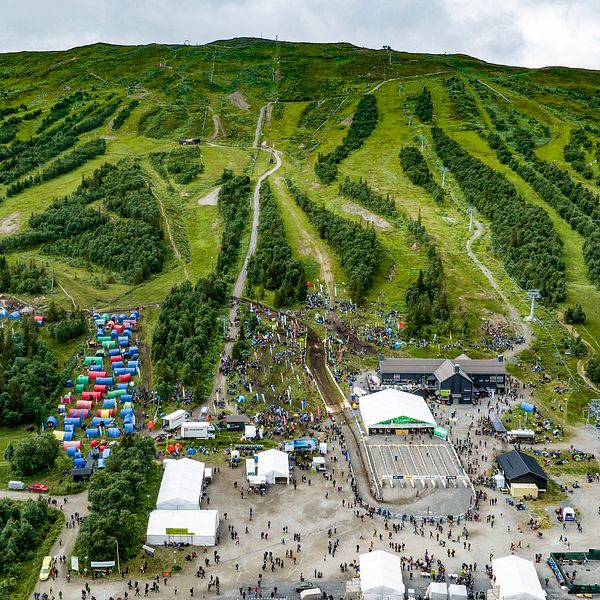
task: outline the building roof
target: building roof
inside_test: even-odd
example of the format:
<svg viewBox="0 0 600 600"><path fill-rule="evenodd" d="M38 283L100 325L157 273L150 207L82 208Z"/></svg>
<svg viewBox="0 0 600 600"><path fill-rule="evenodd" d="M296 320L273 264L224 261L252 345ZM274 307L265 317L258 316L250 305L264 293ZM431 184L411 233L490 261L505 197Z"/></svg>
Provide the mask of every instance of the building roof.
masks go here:
<svg viewBox="0 0 600 600"><path fill-rule="evenodd" d="M424 399L417 395L393 389L385 389L378 392L364 396L359 399L359 406L363 422L367 429L393 420L398 424L408 424L416 422L428 424L435 426L436 422Z"/></svg>
<svg viewBox="0 0 600 600"><path fill-rule="evenodd" d="M217 510L189 510L185 511L171 510L155 510L150 513L147 529L147 536L158 535L166 535L166 529L186 529L190 534L194 534L198 536L213 536L217 529L219 523Z"/></svg>
<svg viewBox="0 0 600 600"><path fill-rule="evenodd" d="M359 555L360 571L360 588L363 593L371 593L375 592L386 595L399 594L403 596L405 592L405 586L403 582L400 557L385 551L379 550Z"/></svg>
<svg viewBox="0 0 600 600"><path fill-rule="evenodd" d="M198 509L202 489L204 474L204 463L199 461L187 458L183 458L176 460L164 459L164 471L157 500L157 509L166 510L191 510Z"/></svg>
<svg viewBox="0 0 600 600"><path fill-rule="evenodd" d="M492 560L492 567L496 582L496 584L500 589L500 596L501 600L544 600L546 595L541 585L533 562L514 555L510 555Z"/></svg>
<svg viewBox="0 0 600 600"><path fill-rule="evenodd" d="M456 373L455 366L450 360L444 360L437 369L433 373L437 380L441 382L445 381L450 378ZM470 382L472 381L459 364L458 367L458 373Z"/></svg>
<svg viewBox="0 0 600 600"><path fill-rule="evenodd" d="M249 420L248 419L247 415L241 414L235 414L231 415L226 415L223 420L227 423L245 423Z"/></svg>
<svg viewBox="0 0 600 600"><path fill-rule="evenodd" d="M505 363L496 359L471 359L463 354L453 360L440 358L436 359L412 358L388 358L380 359L379 364L379 369L381 373L392 373L421 374L425 375L434 373L443 363L447 362L451 365L458 364L467 375L478 374L505 374Z"/></svg>
<svg viewBox="0 0 600 600"><path fill-rule="evenodd" d="M535 459L529 455L515 450L497 456L497 461L502 470L509 481L516 478L529 473L533 474L547 481L549 478Z"/></svg>
<svg viewBox="0 0 600 600"><path fill-rule="evenodd" d="M264 475L271 474L275 477L289 477L289 459L287 453L274 449L271 449L258 453L258 471L257 473L259 476Z"/></svg>

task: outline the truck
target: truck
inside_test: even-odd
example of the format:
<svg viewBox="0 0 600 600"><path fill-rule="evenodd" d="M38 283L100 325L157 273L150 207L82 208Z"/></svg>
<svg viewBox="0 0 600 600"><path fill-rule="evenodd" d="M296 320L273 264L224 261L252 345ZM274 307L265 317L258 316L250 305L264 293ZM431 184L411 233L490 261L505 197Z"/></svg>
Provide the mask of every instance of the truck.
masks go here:
<svg viewBox="0 0 600 600"><path fill-rule="evenodd" d="M202 421L189 421L187 422L183 422L180 427L180 437L184 439L215 439L215 428L210 422Z"/></svg>
<svg viewBox="0 0 600 600"><path fill-rule="evenodd" d="M510 430L506 432L505 437L506 441L510 443L521 442L535 443L535 431L528 429L523 429L519 428L519 429Z"/></svg>
<svg viewBox="0 0 600 600"><path fill-rule="evenodd" d="M171 431L175 430L180 427L181 424L187 421L190 417L190 413L182 409L179 409L167 415L162 418L162 426L163 430L167 431Z"/></svg>

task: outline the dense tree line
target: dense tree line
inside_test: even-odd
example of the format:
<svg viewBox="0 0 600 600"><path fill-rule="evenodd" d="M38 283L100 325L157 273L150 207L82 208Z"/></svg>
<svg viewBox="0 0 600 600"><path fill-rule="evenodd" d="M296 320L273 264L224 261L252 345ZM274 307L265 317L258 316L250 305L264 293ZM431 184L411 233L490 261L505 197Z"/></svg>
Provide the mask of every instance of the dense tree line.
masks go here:
<svg viewBox="0 0 600 600"><path fill-rule="evenodd" d="M415 113L420 120L424 123L430 123L433 117L433 104L430 90L426 87L423 87L416 99L415 106Z"/></svg>
<svg viewBox="0 0 600 600"><path fill-rule="evenodd" d="M389 198L389 194L384 197L376 192L369 186L367 182L361 179L353 181L347 176L341 185L340 183L340 193L355 200L368 209L382 216L395 220L400 218L396 208L394 200Z"/></svg>
<svg viewBox="0 0 600 600"><path fill-rule="evenodd" d="M596 354L591 357L586 366L586 372L591 381L596 384L600 384L600 355Z"/></svg>
<svg viewBox="0 0 600 600"><path fill-rule="evenodd" d="M564 311L564 317L565 323L570 324L584 324L586 320L586 315L581 305L577 303L575 306L569 307Z"/></svg>
<svg viewBox="0 0 600 600"><path fill-rule="evenodd" d="M138 99L134 99L118 113L113 122L112 127L113 130L117 130L120 129L133 110L138 106L140 102Z"/></svg>
<svg viewBox="0 0 600 600"><path fill-rule="evenodd" d="M9 115L14 114L22 110L27 110L27 105L23 104L18 105L20 106L10 107L0 107L0 119L4 119L3 118Z"/></svg>
<svg viewBox="0 0 600 600"><path fill-rule="evenodd" d="M376 127L378 120L378 114L376 98L373 94L362 96L358 104L348 131L341 144L328 154L319 154L315 167L315 172L321 181L325 184L330 184L337 178L337 165L343 160L348 157L350 153L360 148Z"/></svg>
<svg viewBox="0 0 600 600"><path fill-rule="evenodd" d="M269 290L275 290L274 303L276 308L303 301L306 296L306 283L303 269L301 263L293 258L292 251L286 237L284 225L278 210L277 202L267 180L261 184L260 193L260 215L257 246L255 254L250 260L248 266L248 280L251 285L258 285Z"/></svg>
<svg viewBox="0 0 600 600"><path fill-rule="evenodd" d="M52 162L40 173L32 175L9 186L6 192L7 197L13 196L25 190L26 189L55 178L74 170L88 161L104 154L106 150L106 140L99 138L87 142L77 147L70 152Z"/></svg>
<svg viewBox="0 0 600 600"><path fill-rule="evenodd" d="M571 228L583 237L583 254L590 280L595 285L600 285L600 231L593 219L600 218L599 198L582 185L574 183L565 171L560 170L557 166L543 161L532 154L528 157L528 164L515 158L506 144L496 135L490 135L488 139L491 147L496 153L500 161L505 164L532 186L534 190L568 222Z"/></svg>
<svg viewBox="0 0 600 600"><path fill-rule="evenodd" d="M87 327L86 322L81 313L77 313L70 316L57 322L48 325L49 332L53 339L60 343L63 343L83 336L87 331Z"/></svg>
<svg viewBox="0 0 600 600"><path fill-rule="evenodd" d="M433 198L439 205L444 201L445 193L439 184L434 180L427 163L418 148L414 146L406 146L400 150L399 156L401 166L406 176L410 179L413 184L423 187Z"/></svg>
<svg viewBox="0 0 600 600"><path fill-rule="evenodd" d="M169 175L173 176L176 183L185 185L189 183L200 174L204 169L201 150L198 146L190 146L181 148L167 152L158 152L150 155L150 161L154 167L164 179L168 179Z"/></svg>
<svg viewBox="0 0 600 600"><path fill-rule="evenodd" d="M52 125L69 114L73 106L77 103L85 102L89 98L88 94L81 91L77 91L69 96L61 98L54 104L50 108L49 112L42 120L37 129L36 133L40 134Z"/></svg>
<svg viewBox="0 0 600 600"><path fill-rule="evenodd" d="M234 176L231 172L226 170L223 174L221 187L219 191L218 202L218 209L222 219L223 227L221 249L217 262L217 271L226 276L236 263L241 245L243 231L247 225L250 208L249 203L251 191L250 180L248 176Z"/></svg>
<svg viewBox="0 0 600 600"><path fill-rule="evenodd" d="M152 476L152 470L158 468L154 466L154 443L151 437L127 436L120 444L113 449L104 469L95 472L90 479L88 493L89 506L90 512L81 525L78 542L81 555L87 556L92 560L111 560L115 558L117 542L121 558L127 559L136 555L143 541L147 513L140 514L140 506L145 512L148 481Z"/></svg>
<svg viewBox="0 0 600 600"><path fill-rule="evenodd" d="M220 331L219 314L228 297L228 289L224 278L219 273L212 273L205 278L199 280L195 286L188 281L173 287L162 304L152 342L152 359L157 381L156 389L163 397L168 398L175 382L179 380L187 387L192 388L201 396L205 391L205 387L212 377L210 352Z"/></svg>
<svg viewBox="0 0 600 600"><path fill-rule="evenodd" d="M74 146L79 140L78 135L92 130L102 125L120 104L120 99L108 101L101 105L96 103L91 104L78 114L71 115L54 127L43 131L39 134L26 140L15 139L10 145L0 146L0 183L7 184L15 181L34 168L38 168L64 151Z"/></svg>
<svg viewBox="0 0 600 600"><path fill-rule="evenodd" d="M13 450L11 449L9 461L13 473L19 476L27 476L37 474L47 474L53 467L59 452L60 444L56 437L50 432L46 432L39 435L29 436L19 443Z"/></svg>
<svg viewBox="0 0 600 600"><path fill-rule="evenodd" d="M19 501L6 498L1 498L0 503L0 544L2 548L0 555L0 597L7 598L15 598L19 580L28 575L20 570L23 564L32 559L36 550L48 534L50 529L57 519L62 517L59 511L51 509L44 499Z"/></svg>
<svg viewBox="0 0 600 600"><path fill-rule="evenodd" d="M165 258L165 250L160 222L160 210L143 177L140 164L124 160L115 165L106 164L96 170L92 176L83 180L79 187L72 195L53 202L45 211L31 216L24 232L0 241L0 251L6 252L42 245L41 251L48 254L79 258L120 273L123 280L133 283L139 283L152 274L161 271ZM98 200L102 201L106 208L127 219L111 220L101 210L88 209L87 205Z"/></svg>
<svg viewBox="0 0 600 600"><path fill-rule="evenodd" d="M6 144L14 140L17 134L18 130L17 123L11 122L5 122L0 125L0 144Z"/></svg>
<svg viewBox="0 0 600 600"><path fill-rule="evenodd" d="M318 231L320 236L325 239L337 255L348 277L350 295L354 301L360 302L372 284L373 278L380 265L382 257L382 248L373 230L364 228L359 224L338 215L326 209L323 205L312 200L288 179L286 183L295 201L301 208Z"/></svg>
<svg viewBox="0 0 600 600"><path fill-rule="evenodd" d="M28 294L30 295L43 293L51 284L51 278L46 268L37 264L32 260L25 262L20 261L12 264L7 261L5 256L0 256L0 293Z"/></svg>
<svg viewBox="0 0 600 600"><path fill-rule="evenodd" d="M492 169L471 155L439 128L434 127L432 131L435 147L439 157L452 171L462 190L467 201L490 221L493 243L510 275L525 289L541 289L543 303L553 305L563 300L566 294L565 267L562 258L562 241L556 232L548 215L542 208L528 204L504 175Z"/></svg>
<svg viewBox="0 0 600 600"><path fill-rule="evenodd" d="M587 179L593 178L593 172L586 160L586 150L591 151L593 147L592 142L585 128L580 127L572 130L567 143L563 149L563 155L565 160L570 163L573 168Z"/></svg>
<svg viewBox="0 0 600 600"><path fill-rule="evenodd" d="M450 308L446 292L443 264L434 244L426 230L419 220L409 219L407 223L408 228L418 242L424 246L426 251L426 267L424 271L420 270L416 280L408 288L405 295L405 300L407 308L406 331L407 335L417 335L422 333L425 327L434 323L445 324L450 318Z"/></svg>
<svg viewBox="0 0 600 600"><path fill-rule="evenodd" d="M46 345L37 338L37 327L30 318L24 318L20 324L0 330L0 425L10 427L26 423L39 423L49 414L55 401L54 396L60 383L56 358Z"/></svg>
<svg viewBox="0 0 600 600"><path fill-rule="evenodd" d="M466 121L479 121L480 115L479 110L473 96L466 87L461 77L457 76L453 76L442 81L450 98L454 112L462 119Z"/></svg>

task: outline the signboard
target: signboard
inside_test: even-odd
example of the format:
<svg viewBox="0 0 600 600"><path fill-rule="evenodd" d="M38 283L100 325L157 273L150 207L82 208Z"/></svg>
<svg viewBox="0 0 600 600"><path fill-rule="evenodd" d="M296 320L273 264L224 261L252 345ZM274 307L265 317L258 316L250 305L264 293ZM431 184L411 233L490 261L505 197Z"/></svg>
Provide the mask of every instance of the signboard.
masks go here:
<svg viewBox="0 0 600 600"><path fill-rule="evenodd" d="M417 424L428 425L422 421L408 417L404 416L398 416L398 417L380 422L379 425L393 425Z"/></svg>
<svg viewBox="0 0 600 600"><path fill-rule="evenodd" d="M115 562L114 560L112 561L92 561L90 564L92 568L110 568L115 566Z"/></svg>
<svg viewBox="0 0 600 600"><path fill-rule="evenodd" d="M155 552L155 550L151 547L145 544L141 546L147 556L153 557Z"/></svg>
<svg viewBox="0 0 600 600"><path fill-rule="evenodd" d="M310 438L302 438L304 439L288 440L284 441L284 450L287 452L295 451L299 451L312 452L318 450L318 440Z"/></svg>
<svg viewBox="0 0 600 600"><path fill-rule="evenodd" d="M193 535L195 534L189 532L187 528L167 528L165 529L166 535Z"/></svg>
<svg viewBox="0 0 600 600"><path fill-rule="evenodd" d="M71 570L79 572L79 565L78 558L79 557L71 555Z"/></svg>
<svg viewBox="0 0 600 600"><path fill-rule="evenodd" d="M434 429L433 433L434 437L441 438L439 439L447 440L448 438L448 430L445 428L440 426L436 426Z"/></svg>
<svg viewBox="0 0 600 600"><path fill-rule="evenodd" d="M400 480L404 479L404 476L402 475L393 475L392 478L394 480Z"/></svg>

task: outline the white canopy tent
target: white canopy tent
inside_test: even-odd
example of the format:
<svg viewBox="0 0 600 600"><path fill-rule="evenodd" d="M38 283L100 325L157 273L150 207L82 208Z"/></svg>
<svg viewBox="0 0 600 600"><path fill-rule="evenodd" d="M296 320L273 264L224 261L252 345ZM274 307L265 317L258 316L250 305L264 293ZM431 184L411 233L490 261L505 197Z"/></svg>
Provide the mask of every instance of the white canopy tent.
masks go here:
<svg viewBox="0 0 600 600"><path fill-rule="evenodd" d="M545 600L546 594L542 588L533 562L514 555L510 555L492 560L492 567L496 585L499 589L499 594L500 600Z"/></svg>
<svg viewBox="0 0 600 600"><path fill-rule="evenodd" d="M258 453L258 461L255 465L254 459L247 459L247 476L264 476L268 484L281 483L289 484L289 462L287 453L275 449L271 449Z"/></svg>
<svg viewBox="0 0 600 600"><path fill-rule="evenodd" d="M431 600L447 600L448 596L448 591L447 584L443 582L432 582L428 585L425 596Z"/></svg>
<svg viewBox="0 0 600 600"><path fill-rule="evenodd" d="M199 509L203 483L205 466L202 462L186 458L176 460L164 459L164 471L157 500L156 508L160 510L195 510Z"/></svg>
<svg viewBox="0 0 600 600"><path fill-rule="evenodd" d="M389 428L405 429L416 428L431 428L435 426L436 422L425 400L420 396L393 389L385 389L379 392L360 397L359 406L362 419L366 429Z"/></svg>
<svg viewBox="0 0 600 600"><path fill-rule="evenodd" d="M218 510L189 510L183 511L173 510L155 510L150 513L146 537L147 545L164 545L165 542L188 543L194 546L216 546L216 534L219 522Z"/></svg>
<svg viewBox="0 0 600 600"><path fill-rule="evenodd" d="M468 596L467 589L465 585L449 584L448 589L449 600L467 600Z"/></svg>
<svg viewBox="0 0 600 600"><path fill-rule="evenodd" d="M405 586L403 582L400 557L396 555L380 550L359 555L360 573L360 587L364 600L403 600L405 595Z"/></svg>

